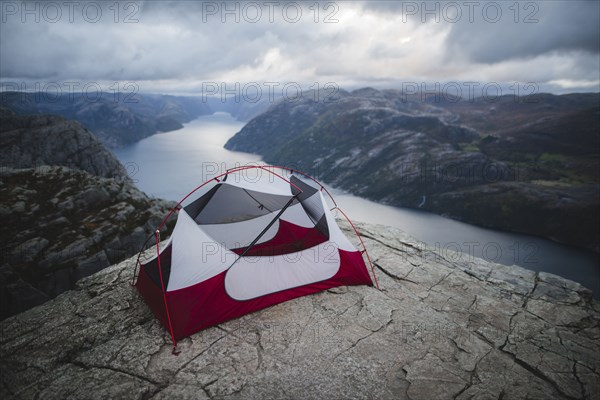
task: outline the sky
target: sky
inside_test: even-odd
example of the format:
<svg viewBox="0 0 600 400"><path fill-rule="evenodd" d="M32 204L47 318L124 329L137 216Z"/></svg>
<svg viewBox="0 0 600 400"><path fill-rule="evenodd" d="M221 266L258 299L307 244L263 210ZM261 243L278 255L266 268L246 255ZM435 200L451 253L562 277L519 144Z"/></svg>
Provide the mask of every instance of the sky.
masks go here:
<svg viewBox="0 0 600 400"><path fill-rule="evenodd" d="M334 86L346 89L365 87L458 90L464 95L480 95L484 88L497 87L512 93L600 91L600 1L382 1L288 2L276 1L236 2L146 1L72 2L58 1L1 1L0 6L0 79L5 90L16 89L32 90L53 84L72 90L98 85L120 89L131 83L141 92L196 94L203 90L217 92L240 91L258 87L273 91Z"/></svg>

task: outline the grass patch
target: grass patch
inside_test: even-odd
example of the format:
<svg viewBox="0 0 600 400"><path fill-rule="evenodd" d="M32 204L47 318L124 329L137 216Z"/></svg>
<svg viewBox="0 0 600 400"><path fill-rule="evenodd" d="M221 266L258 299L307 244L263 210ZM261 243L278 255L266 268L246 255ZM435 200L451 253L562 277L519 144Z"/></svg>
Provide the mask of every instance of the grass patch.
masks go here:
<svg viewBox="0 0 600 400"><path fill-rule="evenodd" d="M534 180L530 182L532 183L539 186L548 187L563 187L575 183L567 180L568 179L562 178L559 180Z"/></svg>
<svg viewBox="0 0 600 400"><path fill-rule="evenodd" d="M478 146L471 143L466 143L468 144L460 144L460 150L464 151L465 152L480 152L480 148Z"/></svg>
<svg viewBox="0 0 600 400"><path fill-rule="evenodd" d="M544 162L557 162L564 163L567 159L564 155L560 154L550 153L544 153L539 157L539 161Z"/></svg>

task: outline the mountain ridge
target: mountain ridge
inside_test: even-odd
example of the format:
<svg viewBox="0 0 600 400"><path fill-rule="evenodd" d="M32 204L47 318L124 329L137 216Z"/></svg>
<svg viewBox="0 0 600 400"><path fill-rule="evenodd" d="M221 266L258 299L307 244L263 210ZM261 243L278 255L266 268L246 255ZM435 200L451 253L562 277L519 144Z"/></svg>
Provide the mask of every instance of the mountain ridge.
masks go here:
<svg viewBox="0 0 600 400"><path fill-rule="evenodd" d="M210 113L208 106L196 98L177 97L166 95L159 95L132 93L115 93L108 95L101 93L96 97L83 93L72 93L56 95L56 99L44 92L1 92L0 97L0 105L8 108L20 115L27 115L48 114L59 115L67 119L79 121L89 129L107 146L113 148L136 142L155 133L180 129L183 123L188 122L201 115Z"/></svg>
<svg viewBox="0 0 600 400"><path fill-rule="evenodd" d="M600 251L599 225L600 161L600 94L538 95L526 99L506 96L495 102L475 101L420 101L417 95L410 97L399 91L366 88L352 92L341 91L329 101L316 102L309 96L280 102L252 120L224 145L229 150L246 151L262 155L266 162L305 170L331 185L363 197L390 205L423 209L477 225L542 236L563 243ZM514 121L500 129L501 120ZM506 197L493 195L503 190L509 193ZM565 223L566 229L558 229L559 222ZM572 131L565 132L565 127L572 127Z"/></svg>
<svg viewBox="0 0 600 400"><path fill-rule="evenodd" d="M6 91L0 93L0 107L5 107L20 115L59 115L68 120L78 121L87 128L105 145L110 148L116 148L131 144L157 133L181 129L184 124L203 115L208 115L218 111L228 112L239 120L246 121L267 109L274 102L267 99L261 99L255 103L243 101L237 98L225 99L206 96L180 96L146 93L123 93L117 92L95 96L84 93L63 93L55 95L41 92L14 92Z"/></svg>

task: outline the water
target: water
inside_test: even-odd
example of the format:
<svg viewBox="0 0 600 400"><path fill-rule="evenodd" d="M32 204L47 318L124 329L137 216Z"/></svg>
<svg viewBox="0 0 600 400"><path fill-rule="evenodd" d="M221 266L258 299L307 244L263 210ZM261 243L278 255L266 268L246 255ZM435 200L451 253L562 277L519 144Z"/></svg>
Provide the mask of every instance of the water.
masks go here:
<svg viewBox="0 0 600 400"><path fill-rule="evenodd" d="M352 220L388 225L398 227L419 240L450 256L457 250L462 251L465 260L473 256L508 265L515 264L532 270L551 272L581 283L593 290L595 298L600 296L600 256L596 253L558 244L554 242L533 236L503 232L474 226L425 212L382 205L333 189L333 194L338 204ZM181 130L154 135L139 142L115 151L116 155L125 166L138 187L149 195L178 201L197 185L215 176L221 171L235 166L260 163L260 156L239 152L233 152L223 148L224 143L245 125L225 113L216 113L209 116L203 116L185 125Z"/></svg>
<svg viewBox="0 0 600 400"><path fill-rule="evenodd" d="M234 119L227 113L218 112L212 115L201 117L187 124L180 130L155 135L123 148L114 151L115 155L125 166L130 176L141 190L152 196L178 201L198 185L206 180L214 177L221 171L237 166L260 162L261 156L246 153L229 151L223 148L226 141L243 127L244 123Z"/></svg>

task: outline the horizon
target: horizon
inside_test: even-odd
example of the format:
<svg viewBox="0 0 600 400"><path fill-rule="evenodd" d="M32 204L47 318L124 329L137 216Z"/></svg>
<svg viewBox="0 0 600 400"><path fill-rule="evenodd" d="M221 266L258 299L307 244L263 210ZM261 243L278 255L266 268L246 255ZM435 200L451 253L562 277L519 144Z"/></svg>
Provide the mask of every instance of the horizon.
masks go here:
<svg viewBox="0 0 600 400"><path fill-rule="evenodd" d="M86 96L90 102L95 102L102 98L119 97L115 102L133 102L127 100L127 96L131 97L136 95L147 96L164 96L198 98L202 98L204 102L219 100L224 103L237 98L236 102L241 102L247 94L241 91L235 93L218 91L214 93L168 92L136 91L132 92L122 91L112 91L104 87L92 95L88 92L75 90L71 91L62 90L61 86L53 86L45 90L12 90L0 84L0 96L14 93L23 94L34 94L39 95L36 101L45 102L56 102L63 97L70 99L74 96ZM385 88L366 86L355 88L336 88L332 95L341 91L351 94L359 91L371 89L381 92L395 92L407 96L420 97L417 101L426 101L434 99L434 103L442 99L453 101L461 101L470 102L481 100L491 103L495 102L502 98L512 97L520 99L533 98L546 95L555 96L584 95L600 95L600 91L567 91L559 93L546 92L516 93L512 90L508 89L509 85L501 85L503 93L484 94L470 93L459 95L441 90L411 90L415 87L409 87L410 91L395 87ZM257 103L265 97L266 101L274 103L284 98L288 100L298 97L289 95L275 93L275 98L269 97L269 93L263 93L258 97L252 96L252 103ZM299 93L300 97L305 96L313 90L303 90ZM327 89L320 88L321 93ZM124 101L120 99L124 96Z"/></svg>

